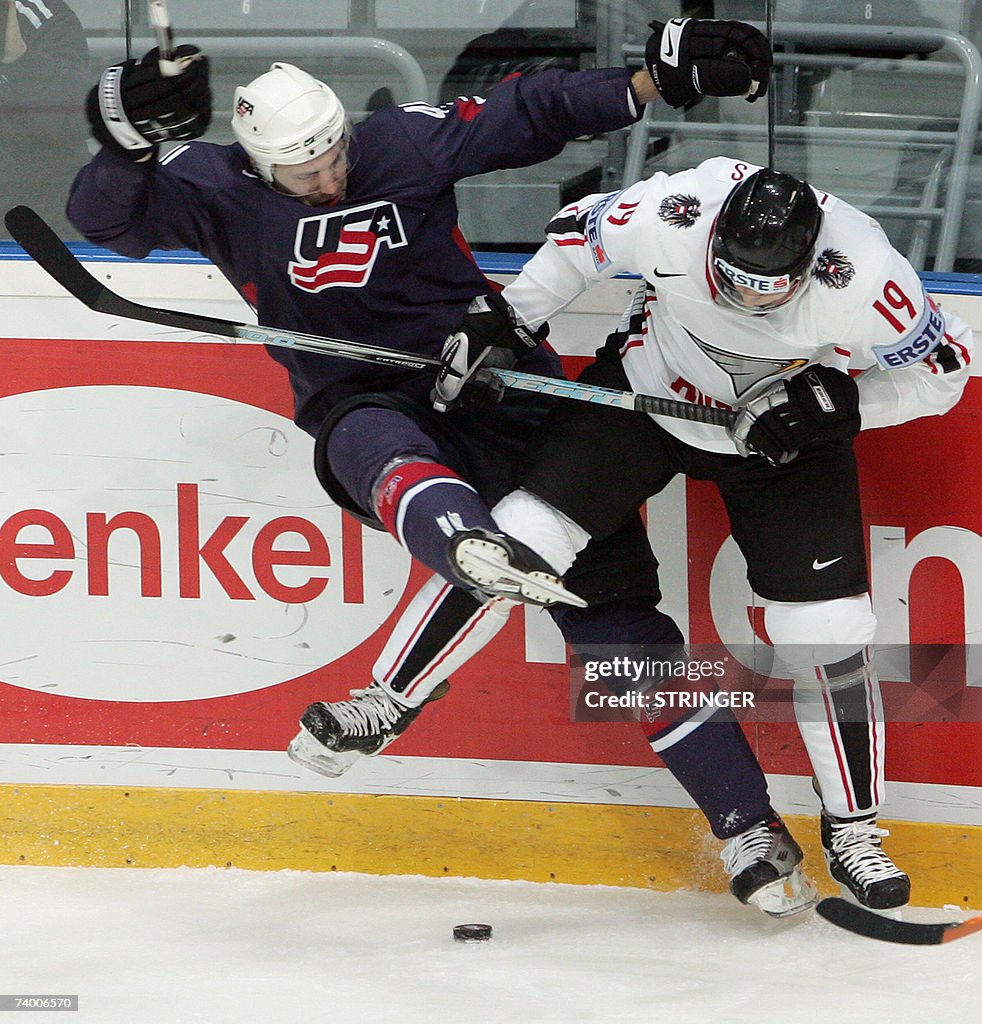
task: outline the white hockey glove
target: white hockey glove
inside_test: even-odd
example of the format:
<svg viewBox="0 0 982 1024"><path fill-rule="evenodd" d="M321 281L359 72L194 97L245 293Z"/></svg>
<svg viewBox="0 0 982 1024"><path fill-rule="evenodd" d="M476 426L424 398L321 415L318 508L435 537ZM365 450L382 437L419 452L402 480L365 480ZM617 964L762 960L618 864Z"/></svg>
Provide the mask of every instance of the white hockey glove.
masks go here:
<svg viewBox="0 0 982 1024"><path fill-rule="evenodd" d="M446 339L441 356L442 363L431 398L436 411L446 412L465 399L494 403L501 400L503 388L495 382L476 379L477 371L483 367L512 368L520 357L533 351L548 334L548 326L544 323L535 333L521 322L515 311L497 291L475 297L457 330Z"/></svg>
<svg viewBox="0 0 982 1024"><path fill-rule="evenodd" d="M152 154L161 142L195 139L204 134L210 123L212 112L212 97L209 81L209 61L195 46L181 45L173 52L173 60L165 62L162 69L157 47L147 53L139 63L132 59L106 69L99 82L87 95L86 112L93 135L102 146L129 160L138 161Z"/></svg>
<svg viewBox="0 0 982 1024"><path fill-rule="evenodd" d="M773 62L771 46L765 36L749 25L736 21L675 18L666 23L653 21L648 24L654 31L646 42L645 64L662 98L674 108L685 107L702 95L721 96L744 96L749 103L766 94L771 66Z"/></svg>
<svg viewBox="0 0 982 1024"><path fill-rule="evenodd" d="M816 365L807 368L786 381L774 384L740 410L738 417L728 430L741 456L761 455L774 466L791 462L803 448L848 440L857 435L861 427L858 386L848 374L828 366Z"/></svg>

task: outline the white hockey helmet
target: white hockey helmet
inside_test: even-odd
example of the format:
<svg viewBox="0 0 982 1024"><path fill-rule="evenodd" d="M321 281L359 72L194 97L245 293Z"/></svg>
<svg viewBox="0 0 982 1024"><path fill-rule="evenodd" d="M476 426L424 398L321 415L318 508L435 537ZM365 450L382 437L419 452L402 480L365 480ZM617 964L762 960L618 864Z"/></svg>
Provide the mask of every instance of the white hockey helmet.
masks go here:
<svg viewBox="0 0 982 1024"><path fill-rule="evenodd" d="M333 91L324 83L291 64L275 62L267 72L235 91L232 120L234 134L264 180L273 184L273 165L295 165L316 158L345 138L348 124L343 106Z"/></svg>

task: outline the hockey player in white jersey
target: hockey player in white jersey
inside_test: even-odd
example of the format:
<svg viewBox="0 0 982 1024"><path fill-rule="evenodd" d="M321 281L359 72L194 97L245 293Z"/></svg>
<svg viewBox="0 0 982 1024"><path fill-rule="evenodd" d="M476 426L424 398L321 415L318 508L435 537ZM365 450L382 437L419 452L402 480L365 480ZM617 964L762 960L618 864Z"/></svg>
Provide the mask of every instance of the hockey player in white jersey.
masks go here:
<svg viewBox="0 0 982 1024"><path fill-rule="evenodd" d="M530 544L562 572L590 537L603 537L678 473L715 481L726 504L734 537L747 561L749 583L765 605L764 628L794 677L794 710L822 801L821 836L830 873L864 905L883 910L909 900L910 880L884 853L876 815L884 799L884 720L871 651L876 625L869 594L853 437L862 429L885 427L951 409L965 388L973 346L971 332L958 318L942 312L875 221L844 202L786 174L723 157L673 175L659 173L620 192L590 196L563 209L547 227L548 240L503 294L519 319L533 331L596 282L622 272L643 279L616 331L581 378L591 383L738 410L732 429L661 417L626 417L622 411L574 402L556 410L536 434L522 490L506 496L493 512L501 528ZM472 344L465 329L447 345L438 404L453 405L478 365L496 362L501 351ZM752 861L765 837L752 828L730 845L728 867Z"/></svg>

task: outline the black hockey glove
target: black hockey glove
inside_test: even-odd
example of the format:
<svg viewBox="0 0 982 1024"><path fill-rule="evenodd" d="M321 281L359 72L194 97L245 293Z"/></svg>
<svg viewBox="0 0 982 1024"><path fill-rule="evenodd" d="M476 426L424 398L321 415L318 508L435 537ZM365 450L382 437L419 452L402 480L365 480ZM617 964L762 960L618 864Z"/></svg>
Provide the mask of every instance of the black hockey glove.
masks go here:
<svg viewBox="0 0 982 1024"><path fill-rule="evenodd" d="M211 122L212 98L209 82L209 62L195 46L181 45L174 51L173 60L164 62L164 71L160 66L158 49L154 48L139 62L132 59L104 70L98 85L87 94L86 113L96 140L115 153L136 162L155 152L161 142L195 139L204 134Z"/></svg>
<svg viewBox="0 0 982 1024"><path fill-rule="evenodd" d="M744 96L750 103L765 94L773 61L771 47L766 37L750 25L736 21L677 18L665 23L654 21L648 24L654 31L646 42L645 63L662 98L675 109L686 106L702 95L723 96Z"/></svg>
<svg viewBox="0 0 982 1024"><path fill-rule="evenodd" d="M848 374L831 367L816 364L800 372L785 382L776 383L741 409L729 432L741 456L761 455L774 465L790 462L804 448L820 444L849 440L859 433L861 425L857 384Z"/></svg>
<svg viewBox="0 0 982 1024"><path fill-rule="evenodd" d="M548 334L548 325L544 324L534 333L518 319L516 312L498 292L475 297L459 327L445 342L441 355L442 363L431 398L436 411L445 412L461 402L463 391L467 389L467 399L493 403L501 400L503 388L495 382L476 379L477 371L482 367L512 368L520 357L534 350Z"/></svg>

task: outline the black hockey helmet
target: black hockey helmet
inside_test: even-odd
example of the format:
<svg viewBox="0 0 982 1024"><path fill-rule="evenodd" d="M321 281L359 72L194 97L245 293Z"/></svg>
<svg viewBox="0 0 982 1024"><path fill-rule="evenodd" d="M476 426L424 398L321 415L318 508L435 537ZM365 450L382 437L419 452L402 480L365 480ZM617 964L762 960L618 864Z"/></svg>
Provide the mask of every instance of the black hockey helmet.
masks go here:
<svg viewBox="0 0 982 1024"><path fill-rule="evenodd" d="M725 200L718 216L710 246L710 271L721 297L744 311L762 313L783 304L800 291L813 260L823 217L814 192L808 184L780 171L767 168L757 171L733 190ZM754 292L763 298L755 299Z"/></svg>

